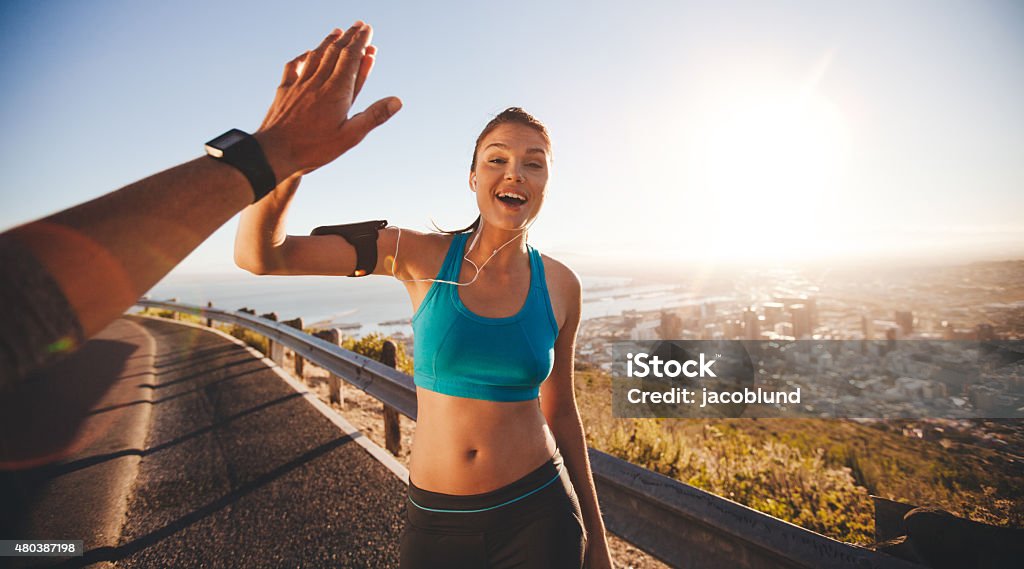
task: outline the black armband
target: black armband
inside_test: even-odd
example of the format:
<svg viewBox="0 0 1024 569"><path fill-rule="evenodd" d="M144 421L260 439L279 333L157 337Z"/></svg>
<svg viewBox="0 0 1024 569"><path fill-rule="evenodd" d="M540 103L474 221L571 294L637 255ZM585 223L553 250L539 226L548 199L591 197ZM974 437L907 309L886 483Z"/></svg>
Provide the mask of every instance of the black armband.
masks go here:
<svg viewBox="0 0 1024 569"><path fill-rule="evenodd" d="M346 276L355 277L364 276L370 274L374 271L377 261L377 246L378 232L387 226L387 220L379 220L339 225L317 227L311 232L311 236L330 235L339 235L354 246L357 254L356 270Z"/></svg>

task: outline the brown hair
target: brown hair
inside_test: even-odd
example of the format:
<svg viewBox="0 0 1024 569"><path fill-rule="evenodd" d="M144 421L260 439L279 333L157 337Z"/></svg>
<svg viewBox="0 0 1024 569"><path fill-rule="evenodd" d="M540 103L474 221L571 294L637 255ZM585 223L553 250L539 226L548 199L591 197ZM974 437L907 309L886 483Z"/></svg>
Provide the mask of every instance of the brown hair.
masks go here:
<svg viewBox="0 0 1024 569"><path fill-rule="evenodd" d="M471 171L475 170L479 146L487 135L503 124L518 124L532 128L538 132L549 146L551 145L550 135L545 125L539 120L520 107L509 107L497 115L483 128L476 141L471 162ZM462 229L450 231L440 229L435 223L435 228L438 232L446 234L461 234L476 230L480 222L480 215L471 225Z"/></svg>

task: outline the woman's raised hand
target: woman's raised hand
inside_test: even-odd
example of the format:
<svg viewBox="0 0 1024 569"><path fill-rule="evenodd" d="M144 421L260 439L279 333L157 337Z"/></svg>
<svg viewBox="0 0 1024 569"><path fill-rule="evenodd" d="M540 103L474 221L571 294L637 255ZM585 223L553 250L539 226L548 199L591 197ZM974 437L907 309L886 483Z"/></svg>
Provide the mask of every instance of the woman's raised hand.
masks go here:
<svg viewBox="0 0 1024 569"><path fill-rule="evenodd" d="M358 21L343 33L335 28L314 50L304 53L286 64L282 80L268 113L256 135L278 179L282 181L295 175L307 173L330 162L357 144L373 129L386 121L402 107L398 97L388 97L375 102L362 112L349 116L353 103L374 66L377 49L371 45L372 29L368 24Z"/></svg>

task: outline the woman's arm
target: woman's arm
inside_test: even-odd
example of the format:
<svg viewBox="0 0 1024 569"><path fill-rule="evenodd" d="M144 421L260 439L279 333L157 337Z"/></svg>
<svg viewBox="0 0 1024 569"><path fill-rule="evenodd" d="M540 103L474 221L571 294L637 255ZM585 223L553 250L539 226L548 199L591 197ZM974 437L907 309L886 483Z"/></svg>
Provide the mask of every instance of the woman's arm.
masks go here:
<svg viewBox="0 0 1024 569"><path fill-rule="evenodd" d="M350 274L356 263L355 249L343 238L332 236L314 237L288 236L285 231L286 215L304 174L312 170L298 171L284 180L265 198L243 210L235 240L234 257L237 266L256 274L304 274L343 275ZM341 55L329 50L336 37L333 33L317 49L299 56L287 65L275 98L261 126L261 131L281 119L294 89L305 86L316 88L318 83L327 84L319 68L333 67L332 54L335 60ZM351 106L373 68L377 51L375 46L367 45L359 60L351 90L350 99L341 101ZM361 137L347 145L352 147L360 141Z"/></svg>
<svg viewBox="0 0 1024 569"><path fill-rule="evenodd" d="M350 275L357 264L356 249L341 236L293 236L286 233L286 217L304 174L313 169L305 169L283 180L267 197L243 209L235 239L234 259L237 266L258 275ZM330 36L318 49L300 56L286 66L281 86L260 130L281 119L281 109L285 109L296 86L315 85L321 73L317 68L331 66ZM402 230L402 260L395 269L395 275L401 278L411 278L413 273L409 262L420 257L425 247L431 247L430 239L417 231ZM393 258L399 237L397 228L388 228L379 232L377 265L371 274L391 275ZM354 78L350 100L342 101L350 106L359 93L374 66L377 51L373 45L367 45ZM361 136L345 143L349 148L361 140Z"/></svg>
<svg viewBox="0 0 1024 569"><path fill-rule="evenodd" d="M589 462L584 431L576 403L574 391L574 355L576 335L579 327L581 310L581 285L577 275L567 270L571 277L564 287L569 306L566 321L559 332L555 347L555 363L551 374L541 387L541 408L563 457L579 500L588 536L585 566L589 569L612 567L603 520L601 515Z"/></svg>
<svg viewBox="0 0 1024 569"><path fill-rule="evenodd" d="M263 199L243 210L235 238L234 257L237 266L258 275L330 275L341 276L351 274L357 263L357 254L354 246L339 235L306 236L285 234L286 215L302 178L298 174L282 183ZM394 273L400 280L422 276L418 263L425 258L431 259L437 256L438 246L436 236L402 228L400 257ZM399 241L399 228L389 227L378 232L377 247L377 263L371 274L392 275L392 265Z"/></svg>

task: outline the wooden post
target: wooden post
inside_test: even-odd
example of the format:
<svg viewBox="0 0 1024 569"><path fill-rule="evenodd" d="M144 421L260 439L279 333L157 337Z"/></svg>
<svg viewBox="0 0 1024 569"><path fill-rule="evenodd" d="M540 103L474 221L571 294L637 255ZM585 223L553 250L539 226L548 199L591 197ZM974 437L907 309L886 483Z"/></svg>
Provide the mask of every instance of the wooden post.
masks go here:
<svg viewBox="0 0 1024 569"><path fill-rule="evenodd" d="M298 353L293 351L294 357L295 358L294 365L295 374L300 380L304 380L304 360ZM302 331L303 329L303 321L301 317L299 317L291 320L282 322L284 324Z"/></svg>
<svg viewBox="0 0 1024 569"><path fill-rule="evenodd" d="M270 359L279 365L283 365L283 347L280 343L276 343L269 337L267 338L268 348L268 354L266 354ZM276 312L271 312L259 316L263 318L276 322L278 319Z"/></svg>
<svg viewBox="0 0 1024 569"><path fill-rule="evenodd" d="M212 328L212 319L208 317L206 320L206 326ZM212 301L208 301L207 308L213 308L213 304Z"/></svg>
<svg viewBox="0 0 1024 569"><path fill-rule="evenodd" d="M401 450L401 440L400 419L397 410L385 404L384 407L384 419L385 441L387 450L397 457ZM383 342L382 351L381 362L395 369L397 365L397 350L395 344L389 340Z"/></svg>
<svg viewBox="0 0 1024 569"><path fill-rule="evenodd" d="M342 381L339 377L333 374L329 374L328 378L329 392L329 399L330 403L337 404L339 408L344 409L345 402L342 394L341 385Z"/></svg>
<svg viewBox="0 0 1024 569"><path fill-rule="evenodd" d="M329 373L328 379L329 393L329 399L330 403L337 403L343 410L344 406L344 400L341 389L342 380L333 373ZM341 341L341 335L340 330L336 328L319 331L314 334L318 337L325 340L335 345L340 345Z"/></svg>

